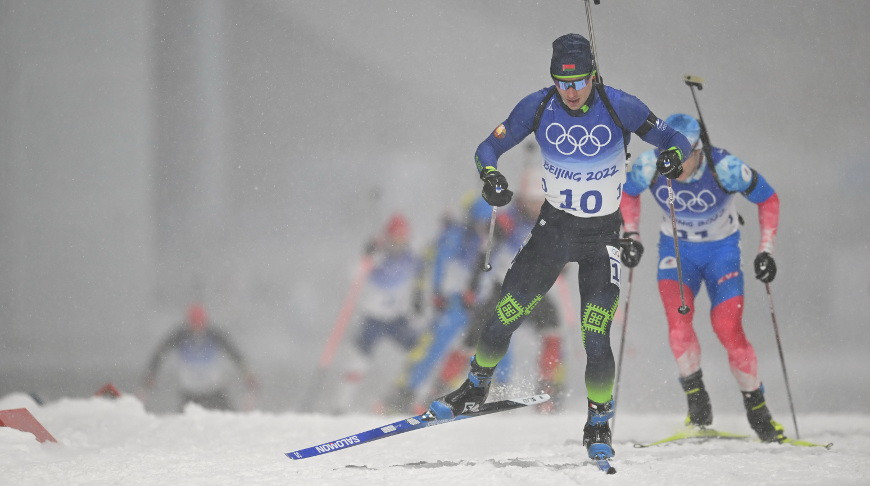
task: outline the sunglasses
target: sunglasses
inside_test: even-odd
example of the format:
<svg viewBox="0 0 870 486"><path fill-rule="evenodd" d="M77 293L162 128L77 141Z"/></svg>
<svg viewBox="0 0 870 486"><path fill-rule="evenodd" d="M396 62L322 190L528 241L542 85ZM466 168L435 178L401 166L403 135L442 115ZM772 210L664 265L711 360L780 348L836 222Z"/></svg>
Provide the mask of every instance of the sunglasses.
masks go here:
<svg viewBox="0 0 870 486"><path fill-rule="evenodd" d="M576 90L580 90L586 87L589 81L590 76L588 76L583 78L571 81L554 80L560 89L565 90L573 87Z"/></svg>

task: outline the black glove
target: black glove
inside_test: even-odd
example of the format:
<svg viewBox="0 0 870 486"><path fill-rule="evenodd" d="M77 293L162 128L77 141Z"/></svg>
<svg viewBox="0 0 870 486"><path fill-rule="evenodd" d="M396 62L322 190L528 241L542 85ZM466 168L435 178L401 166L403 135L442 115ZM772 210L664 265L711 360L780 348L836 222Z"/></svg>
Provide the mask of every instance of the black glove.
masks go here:
<svg viewBox="0 0 870 486"><path fill-rule="evenodd" d="M636 267L639 263L644 252L644 248L641 242L630 237L634 235L640 235L636 232L625 232L620 242L621 250L621 260L626 267L631 268Z"/></svg>
<svg viewBox="0 0 870 486"><path fill-rule="evenodd" d="M497 170L493 166L488 166L481 172L480 177L484 184L482 192L482 196L486 202L492 206L497 206L499 207L507 205L511 200L513 192L508 189L508 183L506 178Z"/></svg>
<svg viewBox="0 0 870 486"><path fill-rule="evenodd" d="M767 252L761 252L756 257L754 261L754 268L757 279L764 283L768 283L773 281L776 275L777 269L775 262L771 254Z"/></svg>
<svg viewBox="0 0 870 486"><path fill-rule="evenodd" d="M677 179L683 172L681 157L679 150L671 148L661 152L657 159L656 166L659 173L670 179Z"/></svg>

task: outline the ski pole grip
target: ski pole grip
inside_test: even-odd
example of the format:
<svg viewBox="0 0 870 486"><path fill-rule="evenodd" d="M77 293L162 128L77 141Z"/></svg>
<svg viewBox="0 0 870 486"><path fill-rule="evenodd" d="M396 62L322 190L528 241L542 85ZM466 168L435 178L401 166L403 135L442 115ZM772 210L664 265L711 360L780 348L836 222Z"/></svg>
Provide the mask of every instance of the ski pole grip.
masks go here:
<svg viewBox="0 0 870 486"><path fill-rule="evenodd" d="M684 75L684 81L688 86L692 87L692 86L696 87L700 90L704 89L703 88L703 79L699 77L691 75Z"/></svg>

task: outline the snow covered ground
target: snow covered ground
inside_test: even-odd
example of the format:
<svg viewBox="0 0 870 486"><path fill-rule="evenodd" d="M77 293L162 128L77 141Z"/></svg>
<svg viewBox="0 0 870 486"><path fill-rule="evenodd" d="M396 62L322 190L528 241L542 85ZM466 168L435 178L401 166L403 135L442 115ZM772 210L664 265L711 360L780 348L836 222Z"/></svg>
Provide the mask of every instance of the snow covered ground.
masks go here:
<svg viewBox="0 0 870 486"><path fill-rule="evenodd" d="M179 484L238 485L244 484L345 485L350 484L425 485L512 485L629 484L633 485L718 484L750 485L773 484L867 484L870 480L870 415L809 415L797 417L802 439L835 444L831 450L741 441L715 441L637 449L632 444L656 440L674 432L682 421L679 415L619 415L615 425L616 475L608 477L586 462L580 442L583 416L573 413L544 416L525 409L412 432L314 458L292 462L283 453L314 445L387 423L393 418L373 415L344 416L214 412L190 405L182 415L150 415L133 395L114 400L102 398L64 399L39 406L23 393L0 398L0 410L26 407L59 442L40 444L31 434L0 427L0 483L13 485L76 484ZM743 416L717 416L714 423L723 430L749 433ZM780 417L790 430L790 417Z"/></svg>

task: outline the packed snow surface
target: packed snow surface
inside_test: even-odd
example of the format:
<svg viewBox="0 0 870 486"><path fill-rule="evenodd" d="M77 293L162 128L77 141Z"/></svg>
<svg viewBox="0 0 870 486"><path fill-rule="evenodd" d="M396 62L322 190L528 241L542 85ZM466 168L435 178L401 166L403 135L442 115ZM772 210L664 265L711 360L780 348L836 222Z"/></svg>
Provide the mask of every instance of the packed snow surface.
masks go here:
<svg viewBox="0 0 870 486"><path fill-rule="evenodd" d="M62 484L197 484L220 485L259 484L329 485L366 484L411 485L525 485L618 484L645 485L867 484L870 479L870 416L817 414L797 417L802 439L822 443L834 442L831 450L737 440L715 440L635 449L634 443L654 441L672 434L681 426L682 415L618 415L614 424L617 475L606 476L588 462L580 442L585 417L573 412L542 416L527 408L424 429L303 460L289 460L284 453L351 435L402 418L390 416L216 412L189 405L182 414L160 415L149 414L135 397L64 399L38 406L25 394L12 394L0 399L0 410L26 407L59 443L38 443L32 434L0 427L0 466L4 484L27 485ZM716 416L714 424L722 430L749 434L744 416Z"/></svg>

